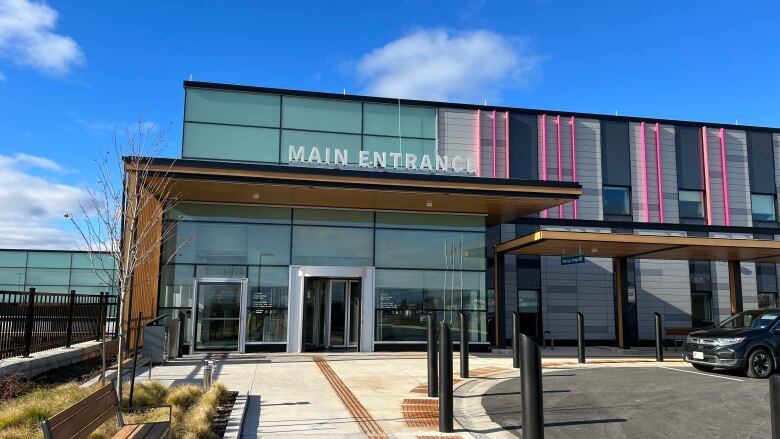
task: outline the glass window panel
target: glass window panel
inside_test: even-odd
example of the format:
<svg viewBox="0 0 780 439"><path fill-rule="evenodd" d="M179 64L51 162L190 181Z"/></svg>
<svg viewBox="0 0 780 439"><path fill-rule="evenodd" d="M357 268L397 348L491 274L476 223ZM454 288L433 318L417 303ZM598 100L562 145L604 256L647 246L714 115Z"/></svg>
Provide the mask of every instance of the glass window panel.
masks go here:
<svg viewBox="0 0 780 439"><path fill-rule="evenodd" d="M28 257L28 267L47 268L71 268L71 253L65 252L39 252L35 251L33 252L29 252Z"/></svg>
<svg viewBox="0 0 780 439"><path fill-rule="evenodd" d="M26 271L24 267L0 267L0 284L11 285L16 285L15 290L18 290L23 288L25 284L25 271Z"/></svg>
<svg viewBox="0 0 780 439"><path fill-rule="evenodd" d="M42 293L49 293L66 294L70 292L70 289L68 285L50 285L33 283L29 283L25 286L24 291L27 291L31 288L35 288L37 292Z"/></svg>
<svg viewBox="0 0 780 439"><path fill-rule="evenodd" d="M752 216L754 221L769 222L776 222L775 201L775 195L759 194L751 194L752 210Z"/></svg>
<svg viewBox="0 0 780 439"><path fill-rule="evenodd" d="M326 156L325 148L331 148L331 155L330 160L332 164L335 159L335 154L334 149L347 149L347 160L349 164L357 164L359 159L359 152L361 149L361 138L359 135L301 131L282 130L281 152L282 151L281 163L289 163L289 148L304 146L304 156L307 161L309 160L312 147L317 147L319 151L321 161L325 164Z"/></svg>
<svg viewBox="0 0 780 439"><path fill-rule="evenodd" d="M702 324L712 322L712 296L711 292L699 292L691 294L691 304L692 322Z"/></svg>
<svg viewBox="0 0 780 439"><path fill-rule="evenodd" d="M374 221L374 213L370 211L357 211L343 210L321 209L294 209L294 214L293 223L301 225L336 225L362 227L373 227Z"/></svg>
<svg viewBox="0 0 780 439"><path fill-rule="evenodd" d="M220 278L243 278L247 277L247 267L244 265L198 265L196 268L196 277L201 278L207 277Z"/></svg>
<svg viewBox="0 0 780 439"><path fill-rule="evenodd" d="M195 269L194 265L180 264L162 266L161 273L160 298L159 303L160 307L190 307L192 304L192 291Z"/></svg>
<svg viewBox="0 0 780 439"><path fill-rule="evenodd" d="M436 109L432 107L400 106L384 104L364 103L364 133L379 135L417 137L434 138L436 127ZM399 124L399 112L400 114L400 127Z"/></svg>
<svg viewBox="0 0 780 439"><path fill-rule="evenodd" d="M376 212L376 228L422 229L443 230L485 231L485 217L472 215L450 215L428 214L417 214L401 212Z"/></svg>
<svg viewBox="0 0 780 439"><path fill-rule="evenodd" d="M259 225L182 222L177 224L176 238L168 240L164 243L163 255L167 258L173 251L179 250L172 262L181 263L240 264L261 264L276 265L289 264L290 246L290 227L278 225Z"/></svg>
<svg viewBox="0 0 780 439"><path fill-rule="evenodd" d="M422 268L484 270L486 264L484 234L478 233L432 231L376 229L376 266L392 268Z"/></svg>
<svg viewBox="0 0 780 439"><path fill-rule="evenodd" d="M771 263L756 263L756 271L757 291L760 293L774 293L778 291L777 282L776 265Z"/></svg>
<svg viewBox="0 0 780 439"><path fill-rule="evenodd" d="M703 194L701 191L679 190L678 193L680 217L685 218L690 218L699 219L704 218L704 211Z"/></svg>
<svg viewBox="0 0 780 439"><path fill-rule="evenodd" d="M113 278L112 280L113 271L109 271L101 270L97 271L90 269L73 269L71 272L70 285L75 287L76 286L111 286Z"/></svg>
<svg viewBox="0 0 780 439"><path fill-rule="evenodd" d="M518 312L523 313L537 313L539 310L539 290L518 290Z"/></svg>
<svg viewBox="0 0 780 439"><path fill-rule="evenodd" d="M399 143L399 138L367 136L364 136L364 145L362 149L373 152L397 152L413 154L417 155L417 166L419 166L424 154L429 154L431 161L431 165L435 167L436 163L436 151L435 140L401 138ZM387 168L393 168L393 159L388 154L387 159ZM399 169L405 169L405 157L399 158ZM373 160L373 154L370 159Z"/></svg>
<svg viewBox="0 0 780 439"><path fill-rule="evenodd" d="M758 309L771 308L777 308L777 293L758 293L757 297L758 301Z"/></svg>
<svg viewBox="0 0 780 439"><path fill-rule="evenodd" d="M693 291L712 291L711 272L711 267L709 261L690 261L689 266L691 289Z"/></svg>
<svg viewBox="0 0 780 439"><path fill-rule="evenodd" d="M373 266L373 229L347 228L335 227L299 226L293 226L293 235L292 263L306 265L364 266Z"/></svg>
<svg viewBox="0 0 780 439"><path fill-rule="evenodd" d="M27 258L27 252L23 251L0 251L0 266L7 267L25 267Z"/></svg>
<svg viewBox="0 0 780 439"><path fill-rule="evenodd" d="M361 133L361 103L345 101L285 96L282 103L282 108L283 115L282 119L284 128L326 131L348 133Z"/></svg>
<svg viewBox="0 0 780 439"><path fill-rule="evenodd" d="M187 88L186 93L185 121L194 121L272 127L279 127L281 96L245 92L241 92Z"/></svg>
<svg viewBox="0 0 780 439"><path fill-rule="evenodd" d="M45 285L62 285L66 287L69 285L70 273L70 269L57 269L35 268L28 268L26 282L28 286Z"/></svg>
<svg viewBox="0 0 780 439"><path fill-rule="evenodd" d="M605 215L631 215L630 196L630 189L626 187L603 186L602 192L603 196L603 209Z"/></svg>
<svg viewBox="0 0 780 439"><path fill-rule="evenodd" d="M247 161L275 163L279 162L279 129L219 125L185 122L182 154L182 158L202 158L222 160Z"/></svg>
<svg viewBox="0 0 780 439"><path fill-rule="evenodd" d="M289 269L288 267L249 267L249 301L247 335L247 342L286 342Z"/></svg>
<svg viewBox="0 0 780 439"><path fill-rule="evenodd" d="M290 224L291 214L291 209L287 208L246 205L232 205L188 203L181 203L169 210L167 217L172 219L185 221L192 220L232 222L240 222L286 224Z"/></svg>
<svg viewBox="0 0 780 439"><path fill-rule="evenodd" d="M76 253L72 253L72 268L80 268L112 269L116 268L113 258L109 255L105 254Z"/></svg>

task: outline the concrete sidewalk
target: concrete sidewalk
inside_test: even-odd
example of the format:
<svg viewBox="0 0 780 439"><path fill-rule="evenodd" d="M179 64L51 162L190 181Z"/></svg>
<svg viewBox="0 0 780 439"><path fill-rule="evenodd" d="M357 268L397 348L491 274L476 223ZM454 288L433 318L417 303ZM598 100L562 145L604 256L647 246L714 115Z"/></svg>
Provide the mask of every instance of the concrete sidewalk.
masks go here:
<svg viewBox="0 0 780 439"><path fill-rule="evenodd" d="M426 387L427 377L425 352L411 353L238 354L215 354L208 357L216 362L214 378L232 389L248 394L248 405L241 437L296 437L304 435L347 438L374 437L415 438L419 436L438 436L436 420L437 399L427 398ZM583 366L576 366L576 349L557 347L555 351L545 351L544 363L554 366L589 367L603 367L613 364L647 366L655 362L646 356L608 356L602 351L588 349L593 362ZM202 382L202 365L206 355L192 355L153 369L152 378L167 384L198 383ZM502 373L513 373L511 356L485 353L470 355L470 369L473 376L485 376ZM469 437L473 436L456 424L456 436ZM453 367L457 374L459 358L456 352ZM456 376L455 385L464 384ZM144 373L138 380L149 379Z"/></svg>

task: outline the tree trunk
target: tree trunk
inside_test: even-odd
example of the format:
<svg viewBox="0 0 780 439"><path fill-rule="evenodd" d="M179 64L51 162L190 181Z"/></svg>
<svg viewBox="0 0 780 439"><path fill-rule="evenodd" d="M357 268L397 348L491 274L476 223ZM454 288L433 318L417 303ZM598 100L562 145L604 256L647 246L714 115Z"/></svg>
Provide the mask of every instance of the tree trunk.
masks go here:
<svg viewBox="0 0 780 439"><path fill-rule="evenodd" d="M120 401L120 406L122 399L122 367L124 347L124 342L123 344L124 336L124 299L125 295L124 292L120 292L119 306L117 312L118 338L117 363L116 389L118 401Z"/></svg>

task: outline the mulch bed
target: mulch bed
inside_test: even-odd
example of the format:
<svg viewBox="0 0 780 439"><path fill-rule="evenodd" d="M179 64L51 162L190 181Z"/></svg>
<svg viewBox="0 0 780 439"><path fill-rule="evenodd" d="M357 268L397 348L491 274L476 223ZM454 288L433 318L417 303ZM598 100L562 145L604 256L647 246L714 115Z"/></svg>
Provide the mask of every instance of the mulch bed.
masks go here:
<svg viewBox="0 0 780 439"><path fill-rule="evenodd" d="M220 438L224 436L231 412L239 392L233 391L228 393L228 398L226 403L221 405L217 408L217 413L212 421L211 430Z"/></svg>
<svg viewBox="0 0 780 439"><path fill-rule="evenodd" d="M21 396L40 387L52 387L74 381L81 383L85 382L99 374L101 367L101 358L98 356L76 363L63 367L47 371L34 377L26 377L21 374L13 374L0 378L0 401L3 401ZM113 363L107 362L107 369Z"/></svg>

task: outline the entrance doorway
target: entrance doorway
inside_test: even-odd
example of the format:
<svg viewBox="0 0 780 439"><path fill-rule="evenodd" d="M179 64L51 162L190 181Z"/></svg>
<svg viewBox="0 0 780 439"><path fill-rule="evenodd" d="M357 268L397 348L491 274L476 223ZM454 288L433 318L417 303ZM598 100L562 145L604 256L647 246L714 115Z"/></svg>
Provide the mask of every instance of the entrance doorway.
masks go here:
<svg viewBox="0 0 780 439"><path fill-rule="evenodd" d="M362 292L361 280L352 278L348 279L315 277L307 277L304 284L303 348L307 351L318 350L333 350L358 351L360 344Z"/></svg>
<svg viewBox="0 0 780 439"><path fill-rule="evenodd" d="M246 316L247 286L247 279L235 278L199 278L194 281L194 296L192 314L192 329L194 350L207 351L223 350L244 352L244 338Z"/></svg>

